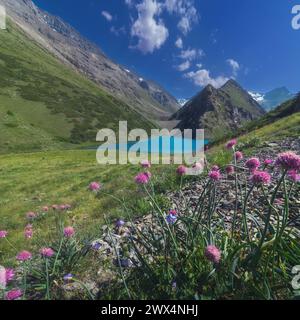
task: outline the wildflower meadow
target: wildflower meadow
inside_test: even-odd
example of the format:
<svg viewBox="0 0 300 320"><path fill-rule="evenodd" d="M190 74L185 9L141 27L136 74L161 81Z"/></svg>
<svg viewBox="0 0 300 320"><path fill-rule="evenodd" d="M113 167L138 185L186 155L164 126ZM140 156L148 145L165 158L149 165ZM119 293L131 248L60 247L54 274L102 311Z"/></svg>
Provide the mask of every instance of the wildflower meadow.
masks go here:
<svg viewBox="0 0 300 320"><path fill-rule="evenodd" d="M0 298L7 300L37 300L68 299L64 289L71 286L79 298L95 300L100 299L194 299L198 300L231 299L292 299L299 296L299 288L293 284L293 268L300 262L300 233L294 217L299 215L298 200L300 176L300 156L293 152L282 152L272 159L262 159L257 156L247 158L238 147L238 141L234 139L228 142L225 147L230 154L231 161L220 167L208 161L202 164L194 164L195 168L204 168L204 172L194 177L186 176L187 169L184 165L174 168L172 176L177 183L173 191L175 198L159 191L160 178L153 173L150 161L141 163L141 172L131 178L136 183L136 196L149 205L147 217L139 217L139 208L112 194L108 194L101 181L86 182L86 192L93 194L96 202L105 194L119 205L122 215L115 222L105 216L104 226L99 226L103 233L97 239L89 235L83 236L68 217L72 204L42 205L39 211L24 213L24 249L19 251L11 240L11 230L0 230L0 244L6 242L14 255L6 266L0 267ZM100 280L107 271L111 274L109 283L103 291L103 281L91 288L85 268L79 271L78 265L89 265L104 271L97 276ZM53 231L50 237L44 238L36 223L45 217L52 216ZM191 187L194 183L199 186L191 198L185 195L185 186ZM34 251L26 249L26 242L35 240ZM112 259L99 259L99 251L107 255Z"/></svg>

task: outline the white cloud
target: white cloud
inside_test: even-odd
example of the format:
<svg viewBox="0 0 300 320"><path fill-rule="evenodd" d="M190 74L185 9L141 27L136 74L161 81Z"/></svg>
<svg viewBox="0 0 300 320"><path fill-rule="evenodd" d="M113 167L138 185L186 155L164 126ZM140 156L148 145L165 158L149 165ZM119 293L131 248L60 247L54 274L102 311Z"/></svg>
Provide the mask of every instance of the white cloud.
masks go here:
<svg viewBox="0 0 300 320"><path fill-rule="evenodd" d="M144 53L152 53L155 49L159 49L165 42L168 37L169 33L162 20L154 18L159 18L159 14L161 13L161 5L155 0L143 0L141 4L136 5L138 13L138 18L134 23L131 30L131 35L138 38L138 44L135 46Z"/></svg>
<svg viewBox="0 0 300 320"><path fill-rule="evenodd" d="M240 68L240 66L238 62L233 59L228 59L227 62L231 67L233 72L233 76L236 77L238 72Z"/></svg>
<svg viewBox="0 0 300 320"><path fill-rule="evenodd" d="M190 68L191 65L189 61L186 61L181 64L177 66L177 69L182 72L185 71Z"/></svg>
<svg viewBox="0 0 300 320"><path fill-rule="evenodd" d="M218 88L225 84L229 79L229 78L223 76L219 76L213 79L210 75L210 71L209 71L205 69L198 69L200 70L190 72L185 74L185 77L192 80L194 84L202 87L210 84L216 88Z"/></svg>
<svg viewBox="0 0 300 320"><path fill-rule="evenodd" d="M182 50L179 56L182 59L191 61L196 59L202 57L204 54L203 50L199 49L190 49L190 48L186 50Z"/></svg>
<svg viewBox="0 0 300 320"><path fill-rule="evenodd" d="M175 46L178 48L182 49L183 47L183 42L181 38L178 38L175 43Z"/></svg>
<svg viewBox="0 0 300 320"><path fill-rule="evenodd" d="M102 11L101 13L104 18L108 21L112 21L113 17L112 16L108 11Z"/></svg>
<svg viewBox="0 0 300 320"><path fill-rule="evenodd" d="M117 27L113 26L110 28L110 32L117 36L119 36L123 34L126 34L126 28L124 26L120 28L115 28Z"/></svg>
<svg viewBox="0 0 300 320"><path fill-rule="evenodd" d="M191 31L193 24L197 23L198 21L198 16L197 11L194 5L194 1L192 0L165 0L164 5L167 11L171 14L175 14L180 17L180 19L178 25L179 30L185 35L189 32Z"/></svg>

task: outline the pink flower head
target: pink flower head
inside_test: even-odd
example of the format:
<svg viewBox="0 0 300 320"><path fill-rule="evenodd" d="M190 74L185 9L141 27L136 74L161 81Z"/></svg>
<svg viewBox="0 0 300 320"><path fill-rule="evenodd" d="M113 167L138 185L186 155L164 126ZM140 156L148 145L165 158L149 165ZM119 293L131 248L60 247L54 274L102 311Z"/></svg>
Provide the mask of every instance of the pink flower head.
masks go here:
<svg viewBox="0 0 300 320"><path fill-rule="evenodd" d="M46 258L50 258L54 255L54 251L50 248L43 248L40 251L40 255L41 253L42 257Z"/></svg>
<svg viewBox="0 0 300 320"><path fill-rule="evenodd" d="M6 282L8 282L12 281L15 275L14 269L10 268L7 268L6 271Z"/></svg>
<svg viewBox="0 0 300 320"><path fill-rule="evenodd" d="M209 178L215 181L217 181L221 179L221 173L218 171L211 171L209 174Z"/></svg>
<svg viewBox="0 0 300 320"><path fill-rule="evenodd" d="M60 205L59 207L59 211L60 210L62 211L66 209L65 205Z"/></svg>
<svg viewBox="0 0 300 320"><path fill-rule="evenodd" d="M230 175L234 173L235 171L234 166L230 165L225 168L227 169L225 169L227 174Z"/></svg>
<svg viewBox="0 0 300 320"><path fill-rule="evenodd" d="M243 153L239 151L235 152L235 157L236 161L242 160L243 158Z"/></svg>
<svg viewBox="0 0 300 320"><path fill-rule="evenodd" d="M8 232L4 230L1 230L0 233L0 240L2 238L6 238L6 237L8 234Z"/></svg>
<svg viewBox="0 0 300 320"><path fill-rule="evenodd" d="M216 165L214 165L211 170L212 171L218 171L221 169Z"/></svg>
<svg viewBox="0 0 300 320"><path fill-rule="evenodd" d="M60 207L59 206L55 204L50 207L54 210L56 210Z"/></svg>
<svg viewBox="0 0 300 320"><path fill-rule="evenodd" d="M101 188L101 184L97 182L91 182L89 185L89 190L92 191L96 192L100 190Z"/></svg>
<svg viewBox="0 0 300 320"><path fill-rule="evenodd" d="M187 167L183 166L185 165L181 165L177 168L176 173L180 176L184 176L187 172Z"/></svg>
<svg viewBox="0 0 300 320"><path fill-rule="evenodd" d="M173 209L174 210L170 210L169 213L170 214L174 216L177 216L177 211Z"/></svg>
<svg viewBox="0 0 300 320"><path fill-rule="evenodd" d="M32 254L29 252L25 250L23 251L22 251L18 254L16 258L17 260L22 262L25 261L30 260L32 258Z"/></svg>
<svg viewBox="0 0 300 320"><path fill-rule="evenodd" d="M264 171L255 171L252 176L251 179L252 183L257 184L269 184L271 181L271 177L269 173Z"/></svg>
<svg viewBox="0 0 300 320"><path fill-rule="evenodd" d="M136 183L141 185L146 184L148 184L150 180L151 176L150 172L141 172L143 173L139 173L135 178L135 181Z"/></svg>
<svg viewBox="0 0 300 320"><path fill-rule="evenodd" d="M295 170L290 170L288 173L288 177L292 182L296 183L300 182L300 174Z"/></svg>
<svg viewBox="0 0 300 320"><path fill-rule="evenodd" d="M19 289L14 289L9 291L5 294L7 295L5 296L7 300L16 300L22 296L22 291Z"/></svg>
<svg viewBox="0 0 300 320"><path fill-rule="evenodd" d="M283 169L292 170L300 170L300 156L294 153L294 152L288 151L290 152L287 152L279 154L276 160L275 165L282 167Z"/></svg>
<svg viewBox="0 0 300 320"><path fill-rule="evenodd" d="M217 247L213 245L208 245L210 246L207 246L204 253L206 258L210 261L217 264L220 262L221 256L221 252Z"/></svg>
<svg viewBox="0 0 300 320"><path fill-rule="evenodd" d="M151 168L151 163L147 160L145 160L141 162L141 166L144 168Z"/></svg>
<svg viewBox="0 0 300 320"><path fill-rule="evenodd" d="M268 166L269 165L273 164L273 160L271 159L268 159L264 160L264 165Z"/></svg>
<svg viewBox="0 0 300 320"><path fill-rule="evenodd" d="M29 212L26 214L26 218L29 220L34 220L37 216L37 214L33 212Z"/></svg>
<svg viewBox="0 0 300 320"><path fill-rule="evenodd" d="M147 171L145 171L144 173L150 180L152 176L151 172Z"/></svg>
<svg viewBox="0 0 300 320"><path fill-rule="evenodd" d="M43 208L42 206L42 211L44 212L48 212L49 211L49 207L48 206L44 206Z"/></svg>
<svg viewBox="0 0 300 320"><path fill-rule="evenodd" d="M202 170L204 167L204 163L198 162L196 162L193 166L194 169L197 170Z"/></svg>
<svg viewBox="0 0 300 320"><path fill-rule="evenodd" d="M248 169L252 172L254 172L260 165L260 160L257 158L250 158L245 164Z"/></svg>
<svg viewBox="0 0 300 320"><path fill-rule="evenodd" d="M226 148L228 149L232 149L237 143L237 139L234 139L230 140L228 143L227 141Z"/></svg>
<svg viewBox="0 0 300 320"><path fill-rule="evenodd" d="M279 205L279 206L284 204L284 200L280 198L276 198L278 199L275 199L274 203L278 205Z"/></svg>
<svg viewBox="0 0 300 320"><path fill-rule="evenodd" d="M31 239L33 235L33 230L30 228L26 228L24 232L24 235L26 239Z"/></svg>
<svg viewBox="0 0 300 320"><path fill-rule="evenodd" d="M75 231L73 227L69 226L69 227L64 228L64 236L67 238L71 238L75 233Z"/></svg>

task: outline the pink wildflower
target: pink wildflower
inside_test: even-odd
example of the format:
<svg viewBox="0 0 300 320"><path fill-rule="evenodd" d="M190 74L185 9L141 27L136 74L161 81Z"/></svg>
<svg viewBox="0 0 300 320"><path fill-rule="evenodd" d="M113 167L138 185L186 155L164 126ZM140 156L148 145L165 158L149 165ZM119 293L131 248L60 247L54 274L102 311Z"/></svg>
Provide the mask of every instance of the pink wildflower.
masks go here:
<svg viewBox="0 0 300 320"><path fill-rule="evenodd" d="M1 230L0 233L0 240L2 238L6 238L6 237L8 234L8 232L4 230Z"/></svg>
<svg viewBox="0 0 300 320"><path fill-rule="evenodd" d="M271 159L268 159L264 160L264 165L268 166L269 165L273 164L273 160Z"/></svg>
<svg viewBox="0 0 300 320"><path fill-rule="evenodd" d="M237 140L235 139L230 140L226 145L227 150L228 149L232 149L237 143Z"/></svg>
<svg viewBox="0 0 300 320"><path fill-rule="evenodd" d="M210 246L207 246L204 253L206 258L210 261L217 264L220 262L221 256L221 252L217 247L213 245L208 245Z"/></svg>
<svg viewBox="0 0 300 320"><path fill-rule="evenodd" d="M229 175L233 174L235 171L234 167L231 165L230 165L226 167L226 173Z"/></svg>
<svg viewBox="0 0 300 320"><path fill-rule="evenodd" d="M22 291L19 289L13 289L6 293L6 299L9 300L15 300L21 297L22 295Z"/></svg>
<svg viewBox="0 0 300 320"><path fill-rule="evenodd" d="M269 184L271 181L271 177L269 173L264 171L255 171L252 176L251 179L251 181L255 184Z"/></svg>
<svg viewBox="0 0 300 320"><path fill-rule="evenodd" d="M288 173L288 177L292 182L296 183L300 182L300 174L295 170L290 170Z"/></svg>
<svg viewBox="0 0 300 320"><path fill-rule="evenodd" d="M150 168L151 167L151 163L147 160L145 160L141 162L141 166L144 168Z"/></svg>
<svg viewBox="0 0 300 320"><path fill-rule="evenodd" d="M214 165L211 170L212 171L218 171L221 169L216 165Z"/></svg>
<svg viewBox="0 0 300 320"><path fill-rule="evenodd" d="M46 258L50 258L54 255L54 251L50 248L43 248L40 251L40 255L41 253L42 257Z"/></svg>
<svg viewBox="0 0 300 320"><path fill-rule="evenodd" d="M33 212L28 212L26 215L26 216L28 220L32 220L36 218L37 216L37 214Z"/></svg>
<svg viewBox="0 0 300 320"><path fill-rule="evenodd" d="M14 269L9 268L7 269L6 270L6 280L7 282L12 281L15 275Z"/></svg>
<svg viewBox="0 0 300 320"><path fill-rule="evenodd" d="M56 210L60 207L59 206L55 204L50 207L54 210Z"/></svg>
<svg viewBox="0 0 300 320"><path fill-rule="evenodd" d="M194 164L193 167L194 169L198 171L198 170L202 170L204 167L204 163L198 162Z"/></svg>
<svg viewBox="0 0 300 320"><path fill-rule="evenodd" d="M180 176L184 176L187 172L187 167L183 166L185 165L181 165L177 168L176 173Z"/></svg>
<svg viewBox="0 0 300 320"><path fill-rule="evenodd" d="M31 229L25 229L24 234L25 238L27 239L31 239L33 235L33 230Z"/></svg>
<svg viewBox="0 0 300 320"><path fill-rule="evenodd" d="M32 258L32 254L29 252L25 250L23 251L22 251L18 254L16 258L17 258L17 260L22 262L25 261L30 260Z"/></svg>
<svg viewBox="0 0 300 320"><path fill-rule="evenodd" d="M135 178L135 181L136 183L141 185L144 184L148 184L151 177L151 174L148 172L141 172L143 173L139 173Z"/></svg>
<svg viewBox="0 0 300 320"><path fill-rule="evenodd" d="M243 153L239 151L235 152L235 157L236 161L242 160L243 158Z"/></svg>
<svg viewBox="0 0 300 320"><path fill-rule="evenodd" d="M75 231L73 227L69 226L69 227L64 228L64 235L67 239L68 238L72 237L75 233Z"/></svg>
<svg viewBox="0 0 300 320"><path fill-rule="evenodd" d="M275 165L282 167L283 169L292 170L300 170L300 156L294 153L294 152L288 151L290 152L287 152L279 154L276 160Z"/></svg>
<svg viewBox="0 0 300 320"><path fill-rule="evenodd" d="M209 174L210 179L215 180L213 181L217 181L221 179L221 173L218 171L211 171Z"/></svg>
<svg viewBox="0 0 300 320"><path fill-rule="evenodd" d="M174 216L178 215L177 214L177 211L173 209L169 211L169 215L170 214Z"/></svg>
<svg viewBox="0 0 300 320"><path fill-rule="evenodd" d="M252 158L248 160L245 164L248 169L252 172L254 172L260 165L260 160L257 158Z"/></svg>
<svg viewBox="0 0 300 320"><path fill-rule="evenodd" d="M100 190L101 188L101 184L97 182L91 182L89 186L89 190L92 191L94 191L95 192Z"/></svg>
<svg viewBox="0 0 300 320"><path fill-rule="evenodd" d="M49 207L48 206L44 206L43 208L42 206L42 211L44 212L48 212L49 211Z"/></svg>

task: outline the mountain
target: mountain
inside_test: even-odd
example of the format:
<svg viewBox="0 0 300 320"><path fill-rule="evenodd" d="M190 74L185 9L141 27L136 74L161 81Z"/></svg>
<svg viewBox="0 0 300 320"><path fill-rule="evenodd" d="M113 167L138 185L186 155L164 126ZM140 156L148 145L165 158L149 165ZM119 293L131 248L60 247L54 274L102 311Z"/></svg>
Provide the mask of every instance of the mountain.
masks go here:
<svg viewBox="0 0 300 320"><path fill-rule="evenodd" d="M183 107L189 100L190 99L186 99L182 98L183 99L179 99L177 100L180 106Z"/></svg>
<svg viewBox="0 0 300 320"><path fill-rule="evenodd" d="M124 102L101 89L98 85L64 64L51 54L33 41L16 25L12 21L8 21L7 30L0 30L0 152L15 152L53 149L63 146L75 146L71 144L95 143L96 132L100 129L105 128L118 129L118 121L126 119L130 128L144 128L150 131L155 125Z"/></svg>
<svg viewBox="0 0 300 320"><path fill-rule="evenodd" d="M187 128L194 129L200 128L205 130L206 138L214 140L222 136L227 132L240 127L246 122L256 119L262 116L265 112L257 102L234 80L230 80L218 90L211 85L209 85L193 98L186 103L180 110L171 117L171 120L178 120L180 121L177 127L182 130Z"/></svg>
<svg viewBox="0 0 300 320"><path fill-rule="evenodd" d="M300 112L300 94L298 94L291 99L283 103L279 106L273 110L269 112L259 119L250 123L245 126L244 132L247 131L252 130L274 123L279 120L292 116L297 113Z"/></svg>
<svg viewBox="0 0 300 320"><path fill-rule="evenodd" d="M175 98L173 97L160 86L152 81L148 81L128 69L121 66L109 59L97 46L86 39L78 33L75 29L58 17L56 17L40 9L30 0L0 0L1 3L6 7L8 16L12 18L27 34L41 46L53 54L65 64L80 72L109 92L115 97L123 101L134 109L152 119L165 119L171 114L177 111L180 107Z"/></svg>
<svg viewBox="0 0 300 320"><path fill-rule="evenodd" d="M275 108L280 105L284 102L294 97L294 93L293 95L286 87L281 87L270 91L264 94L256 93L249 92L256 101L267 111L273 110Z"/></svg>

